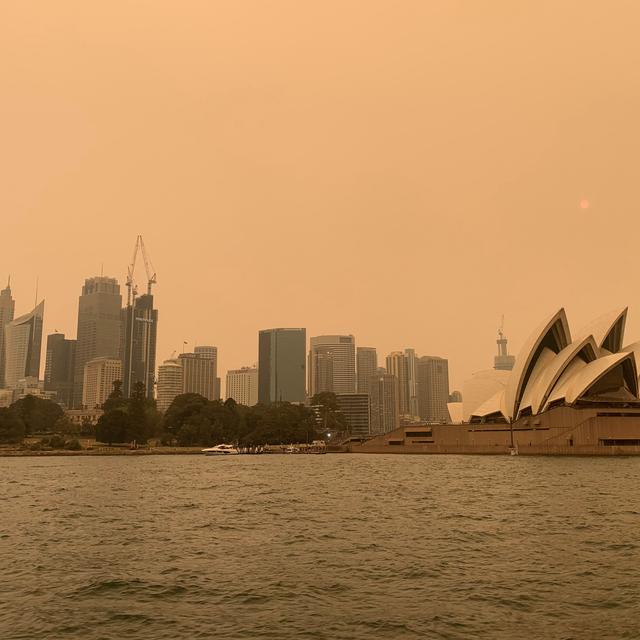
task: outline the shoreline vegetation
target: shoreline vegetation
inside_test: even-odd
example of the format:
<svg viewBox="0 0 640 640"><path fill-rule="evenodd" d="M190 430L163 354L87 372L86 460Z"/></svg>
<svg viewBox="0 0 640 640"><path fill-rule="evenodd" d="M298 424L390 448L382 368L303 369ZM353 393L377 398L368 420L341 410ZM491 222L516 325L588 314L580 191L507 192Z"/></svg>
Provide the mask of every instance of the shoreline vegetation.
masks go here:
<svg viewBox="0 0 640 640"><path fill-rule="evenodd" d="M0 448L0 458L19 457L73 456L137 456L160 455L193 455L197 454L202 455L201 451L201 447L145 447L134 449L116 447L101 446L93 448L85 448L77 450L54 449L46 450L41 450Z"/></svg>
<svg viewBox="0 0 640 640"><path fill-rule="evenodd" d="M158 412L155 400L146 398L144 386L137 382L130 398L124 398L119 380L101 409L97 422L72 422L61 406L52 401L29 395L0 410L0 457L22 457L86 455L92 456L125 455L159 455L200 454L202 449L222 444L232 444L248 452L267 449L269 453L283 453L287 446L294 445L303 449L313 442L330 440L331 436L345 431L344 417L338 412L335 394L319 394L312 399L313 409L307 406L285 402L247 406L239 405L233 399L211 401L197 394L188 393L177 396L164 414Z"/></svg>

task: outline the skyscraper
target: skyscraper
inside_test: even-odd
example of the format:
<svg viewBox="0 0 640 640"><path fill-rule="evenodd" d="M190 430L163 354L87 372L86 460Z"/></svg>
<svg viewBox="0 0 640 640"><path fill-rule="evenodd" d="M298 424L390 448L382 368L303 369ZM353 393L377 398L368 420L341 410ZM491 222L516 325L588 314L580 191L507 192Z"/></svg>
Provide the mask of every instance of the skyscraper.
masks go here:
<svg viewBox="0 0 640 640"><path fill-rule="evenodd" d="M15 389L19 380L29 377L39 379L44 308L44 300L29 313L19 317L5 326L5 388Z"/></svg>
<svg viewBox="0 0 640 640"><path fill-rule="evenodd" d="M378 366L376 349L371 347L357 347L357 393L368 393L369 389L369 381L370 377L376 374Z"/></svg>
<svg viewBox="0 0 640 640"><path fill-rule="evenodd" d="M231 398L239 404L247 406L252 406L258 403L258 370L254 367L242 367L244 368L233 370L228 370L226 378L226 397Z"/></svg>
<svg viewBox="0 0 640 640"><path fill-rule="evenodd" d="M54 333L47 337L44 379L44 390L56 392L56 399L67 407L72 407L73 397L74 365L76 341L66 339L64 334Z"/></svg>
<svg viewBox="0 0 640 640"><path fill-rule="evenodd" d="M171 359L165 361L158 369L157 400L157 406L158 410L163 412L167 410L177 396L183 394L183 367L178 359Z"/></svg>
<svg viewBox="0 0 640 640"><path fill-rule="evenodd" d="M408 413L412 416L418 416L419 414L417 392L417 360L415 350L411 348L406 348L404 352L406 360L407 372L407 385Z"/></svg>
<svg viewBox="0 0 640 640"><path fill-rule="evenodd" d="M121 310L122 330L121 359L123 363L123 397L129 397L135 384L140 381L144 384L147 397L152 398L154 393L157 333L158 312L154 307L154 299L152 294L145 294L134 298L133 303Z"/></svg>
<svg viewBox="0 0 640 640"><path fill-rule="evenodd" d="M386 365L387 373L396 377L398 381L399 404L398 406L400 415L410 415L409 388L409 383L407 357L402 351L396 351L389 354L386 358Z"/></svg>
<svg viewBox="0 0 640 640"><path fill-rule="evenodd" d="M309 395L312 396L323 391L332 391L336 393L355 393L356 387L355 340L353 335L324 335L310 338L309 363ZM331 371L329 380L318 379L318 375L323 369L316 366L316 360L319 354L325 361L329 355L331 362Z"/></svg>
<svg viewBox="0 0 640 640"><path fill-rule="evenodd" d="M259 334L258 396L261 403L267 403L281 401L301 403L305 401L305 370L306 328L275 328L277 329L261 330Z"/></svg>
<svg viewBox="0 0 640 640"><path fill-rule="evenodd" d="M309 395L312 396L317 393L328 392L334 392L333 376L334 366L334 355L330 345L318 345L309 354L308 359Z"/></svg>
<svg viewBox="0 0 640 640"><path fill-rule="evenodd" d="M217 369L217 348L214 358L210 348L195 347L194 353L186 353L180 354L178 361L183 369L183 386L182 393L195 393L201 395L209 400L218 400Z"/></svg>
<svg viewBox="0 0 640 640"><path fill-rule="evenodd" d="M84 375L84 368L87 362L98 357L105 357L119 360L121 349L121 317L122 299L119 285L116 279L102 276L86 279L79 300L76 354L75 363L73 400L75 408L82 406Z"/></svg>
<svg viewBox="0 0 640 640"><path fill-rule="evenodd" d="M107 399L113 390L113 382L122 380L122 365L119 359L104 357L98 357L87 362L84 367L83 386L83 393L82 402L83 406L90 410L101 407Z"/></svg>
<svg viewBox="0 0 640 640"><path fill-rule="evenodd" d="M0 388L5 387L5 360L6 356L5 351L5 326L14 319L15 303L11 295L10 283L8 283L6 288L0 292Z"/></svg>
<svg viewBox="0 0 640 640"><path fill-rule="evenodd" d="M418 359L417 367L418 385L418 401L420 418L428 422L446 422L450 420L447 406L449 391L448 362L445 358L430 356L425 356Z"/></svg>
<svg viewBox="0 0 640 640"><path fill-rule="evenodd" d="M399 388L397 376L386 373L372 376L369 381L370 417L370 430L371 434L383 434L400 427L399 399Z"/></svg>

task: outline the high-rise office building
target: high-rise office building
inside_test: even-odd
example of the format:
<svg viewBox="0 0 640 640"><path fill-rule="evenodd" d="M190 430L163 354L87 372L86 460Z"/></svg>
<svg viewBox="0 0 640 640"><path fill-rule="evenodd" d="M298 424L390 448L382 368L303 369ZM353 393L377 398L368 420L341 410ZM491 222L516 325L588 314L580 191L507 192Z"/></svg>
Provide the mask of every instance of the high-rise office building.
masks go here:
<svg viewBox="0 0 640 640"><path fill-rule="evenodd" d="M10 283L8 283L6 288L0 292L0 388L5 387L5 364L6 360L5 347L5 326L14 319L15 303L11 294Z"/></svg>
<svg viewBox="0 0 640 640"><path fill-rule="evenodd" d="M408 365L406 355L400 351L396 351L389 354L386 358L386 367L387 373L396 377L398 381L399 405L399 409L400 415L410 415Z"/></svg>
<svg viewBox="0 0 640 640"><path fill-rule="evenodd" d="M414 349L410 348L405 348L404 353L406 359L407 375L407 390L408 414L413 417L417 417L419 413L417 391L417 357Z"/></svg>
<svg viewBox="0 0 640 640"><path fill-rule="evenodd" d="M165 412L169 407L177 396L182 394L184 386L183 379L183 367L178 359L171 359L165 361L158 369L157 400L157 407L159 411Z"/></svg>
<svg viewBox="0 0 640 640"><path fill-rule="evenodd" d="M194 352L202 357L207 357L214 361L214 367L216 374L213 400L221 400L221 381L220 377L217 377L217 347L206 345L194 347Z"/></svg>
<svg viewBox="0 0 640 640"><path fill-rule="evenodd" d="M231 398L239 404L247 406L253 406L258 403L258 370L254 367L242 367L244 368L233 370L228 370L226 377L226 397Z"/></svg>
<svg viewBox="0 0 640 640"><path fill-rule="evenodd" d="M417 367L418 385L418 401L420 418L428 422L448 422L450 418L447 407L449 392L448 361L443 358L432 356L425 356L418 359Z"/></svg>
<svg viewBox="0 0 640 640"><path fill-rule="evenodd" d="M116 279L102 276L85 279L79 299L77 337L74 380L74 406L79 407L83 405L84 368L87 362L99 357L119 359L121 351L121 317L122 299L119 285Z"/></svg>
<svg viewBox="0 0 640 640"><path fill-rule="evenodd" d="M376 348L370 347L357 347L357 352L356 356L357 362L357 393L368 393L369 387L369 378L377 373L378 365Z"/></svg>
<svg viewBox="0 0 640 640"><path fill-rule="evenodd" d="M82 403L84 407L90 410L101 407L113 391L113 382L122 380L122 364L119 359L104 357L100 357L90 360L85 364L83 377L83 390Z"/></svg>
<svg viewBox="0 0 640 640"><path fill-rule="evenodd" d="M370 418L369 393L350 393L348 394L336 394L336 400L338 409L344 417L351 436L358 437L364 437L369 435L370 431Z"/></svg>
<svg viewBox="0 0 640 640"><path fill-rule="evenodd" d="M28 377L39 379L42 338L44 307L44 300L29 313L15 319L5 326L5 388L15 389L19 381Z"/></svg>
<svg viewBox="0 0 640 640"><path fill-rule="evenodd" d="M397 376L386 373L372 376L369 381L370 417L370 434L382 434L394 430L400 426L399 398L399 388Z"/></svg>
<svg viewBox="0 0 640 640"><path fill-rule="evenodd" d="M122 325L121 338L121 353L120 358L123 364L123 384L122 389L124 397L130 397L135 384L141 381L144 385L146 396L152 399L154 394L158 311L154 307L154 299L152 294L145 294L134 298L133 303L121 310Z"/></svg>
<svg viewBox="0 0 640 640"><path fill-rule="evenodd" d="M312 396L323 391L331 391L335 393L354 393L356 389L356 373L355 340L353 335L325 335L310 337L309 362L309 395ZM328 357L331 359L330 378L326 379L327 370L316 364L316 359L321 358L325 363Z"/></svg>
<svg viewBox="0 0 640 640"><path fill-rule="evenodd" d="M205 345L199 346L194 346L194 353L198 354L204 357L208 357L216 362L216 371L217 369L217 347L213 346Z"/></svg>
<svg viewBox="0 0 640 640"><path fill-rule="evenodd" d="M301 403L305 402L305 370L306 328L277 328L276 329L260 330L259 335L258 395L260 403L266 403L284 401L288 402Z"/></svg>
<svg viewBox="0 0 640 640"><path fill-rule="evenodd" d="M314 348L313 355L310 351L308 358L309 394L311 397L317 393L328 392L334 392L333 378L334 362L334 355L331 346L325 345L319 345Z"/></svg>
<svg viewBox="0 0 640 640"><path fill-rule="evenodd" d="M195 393L201 395L209 400L217 400L219 397L218 390L217 365L217 350L215 347L215 358L209 348L204 348L196 347L193 353L186 353L180 354L178 361L183 369L183 393Z"/></svg>
<svg viewBox="0 0 640 640"><path fill-rule="evenodd" d="M63 333L54 333L47 337L46 353L44 377L44 390L48 392L55 392L58 401L68 407L72 407L73 397L74 368L76 341L66 339Z"/></svg>

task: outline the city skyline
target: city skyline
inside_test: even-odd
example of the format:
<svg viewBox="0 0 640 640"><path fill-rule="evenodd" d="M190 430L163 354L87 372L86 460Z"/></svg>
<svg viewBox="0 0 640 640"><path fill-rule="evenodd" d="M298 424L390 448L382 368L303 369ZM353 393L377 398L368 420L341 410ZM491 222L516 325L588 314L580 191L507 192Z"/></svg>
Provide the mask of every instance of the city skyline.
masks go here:
<svg viewBox="0 0 640 640"><path fill-rule="evenodd" d="M460 371L451 366L451 359L445 349L438 350L439 356L449 361L449 374L450 390L462 389L463 383L475 374L484 370L497 358L496 343L502 335L509 342L509 357L513 358L517 352L518 344L515 345L507 328L502 334L500 333L504 328L504 317L501 325L495 327L493 333L485 337L484 349L487 353L487 360L482 362L465 377ZM225 349L220 348L220 344L224 344L231 351L238 351L238 345L233 345L223 338L209 341L215 342L218 351L217 364L219 375L223 381L227 371L257 365L258 361L258 352L257 335L264 329L261 327L256 329L255 336L247 338L246 343L255 342L255 352L239 363L231 362L229 356L225 356ZM165 354L160 352L160 347L156 347L155 362L156 382L159 366L166 360L170 360L172 355L187 352L196 343L191 340L167 340L161 328L158 332L158 344L174 344L175 348ZM56 323L56 328L52 329L50 325L54 322L48 320L48 314L45 314L43 326L40 365L40 378L44 380L47 336L57 333L64 333L69 340L78 340L73 331L65 331L58 328L61 323ZM377 352L379 363L384 365L387 358L396 352L404 355L408 352L423 351L416 348L406 346L408 342L397 341L392 343L396 347L386 351L376 346L371 347L365 346L361 347L358 337L351 332L350 335L354 338L356 349L372 349ZM120 282L117 278L109 276L94 276L85 278L85 281L103 278L120 286ZM18 309L22 307L11 282L10 291L13 303ZM76 309L70 313L76 317L75 321L77 325L78 309L76 296ZM242 344L242 351L251 352L251 347L246 344ZM221 386L220 392L223 397L226 392L225 388ZM123 300L122 313L125 314L126 308ZM317 336L324 336L326 332L319 331ZM157 309L158 305L154 303L154 313L158 313ZM307 369L306 376L306 382L307 388L309 374ZM310 344L310 339L307 339L307 348ZM306 335L311 335L308 327ZM163 307L162 309L163 314L167 312ZM470 369L467 365L463 370ZM46 306L49 307L49 299ZM627 326L633 326L632 322ZM633 319L633 309L631 315Z"/></svg>
<svg viewBox="0 0 640 640"><path fill-rule="evenodd" d="M235 369L240 369L251 365L243 363L235 367L223 365L219 363L225 361L224 355L220 359L218 355L219 350L217 346L215 347L195 347L201 349L213 349L216 353L215 357L218 374L218 392L222 398L227 397L226 386L222 387L222 382L226 377L226 373ZM499 361L498 354L503 352L506 347L507 339L510 345L511 341L504 330L504 316L500 326L493 335L494 340L493 344L498 346L494 346L491 358L495 366ZM43 382L45 378L46 346L48 336L54 335L62 333L56 329L51 333L47 324L47 319L45 314L42 332L40 354L40 360L39 377ZM120 284L117 278L102 275L85 279L84 290L89 282L105 282L117 289L116 293L122 304L121 311L121 317L122 327L123 329L126 315L126 307L121 299L120 290ZM452 372L450 366L448 368L449 390L459 390L463 388L463 383L468 381L477 373L482 373L490 363L488 361L483 364L482 368L473 371L468 377L463 380L459 373ZM379 357L383 363L395 354L399 354L406 359L408 354L412 353L415 359L416 348L408 347L403 347L403 351L395 350L386 353L380 352ZM159 366L166 360L170 360L171 357L163 358L157 351L151 354L152 362L156 362L155 371L156 382L157 382ZM14 291L12 286L7 285L3 291L6 297L11 296L11 301L14 306L19 306L16 302ZM356 350L361 349L379 351L374 347L361 347L355 335L349 334L350 338L354 340L354 346ZM511 366L517 352L517 345L515 350L511 347L508 350ZM258 356L258 346L257 343L254 358L249 357L246 362L254 362L257 366ZM308 365L305 374L305 384L307 388L307 392L311 392L309 385L309 372ZM188 352L187 345L192 344L188 341L182 341L182 353ZM440 356L434 356L438 358L443 358L450 363L450 359L445 352ZM74 385L76 389L75 394L82 394L82 384L77 391L77 385ZM157 305L154 309L155 318L153 327L157 321ZM308 349L311 345L311 337L306 340ZM339 336L333 336L320 335L321 338L341 337ZM137 300L143 300L149 296L142 295ZM67 339L76 342L77 338L70 338L67 334ZM124 336L120 335L120 340L121 344L119 348L122 349L122 341ZM80 370L80 366L76 361L77 372ZM357 388L357 368L355 382ZM172 353L177 354L178 350L174 349ZM153 343L157 341L154 333ZM258 329L258 334L265 329ZM309 358L309 353L307 353L307 361ZM115 306L110 310L115 311ZM77 317L78 310L75 311ZM308 329L306 334L309 335Z"/></svg>

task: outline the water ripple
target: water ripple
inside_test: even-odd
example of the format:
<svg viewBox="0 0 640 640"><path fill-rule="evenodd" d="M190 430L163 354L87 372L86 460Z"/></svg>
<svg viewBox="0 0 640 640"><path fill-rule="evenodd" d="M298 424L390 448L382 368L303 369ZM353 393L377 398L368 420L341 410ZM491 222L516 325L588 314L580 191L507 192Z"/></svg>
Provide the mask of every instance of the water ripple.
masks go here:
<svg viewBox="0 0 640 640"><path fill-rule="evenodd" d="M329 455L240 457L223 461L191 456L135 458L68 458L6 459L0 469L0 562L0 639L7 640L80 639L84 640L263 639L377 640L413 638L503 640L640 638L640 544L638 540L640 459L367 456Z"/></svg>

